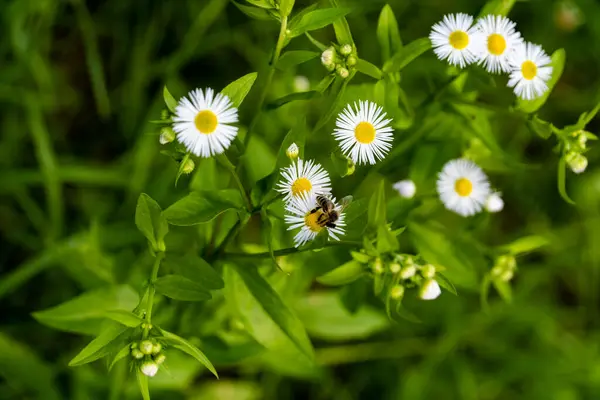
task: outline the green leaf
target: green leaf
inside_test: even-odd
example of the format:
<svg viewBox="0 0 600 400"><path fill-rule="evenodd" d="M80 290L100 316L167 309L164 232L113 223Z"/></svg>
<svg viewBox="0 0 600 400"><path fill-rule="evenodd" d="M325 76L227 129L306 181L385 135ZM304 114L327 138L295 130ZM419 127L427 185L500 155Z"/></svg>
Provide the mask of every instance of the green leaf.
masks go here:
<svg viewBox="0 0 600 400"><path fill-rule="evenodd" d="M435 279L441 287L445 289L451 293L455 295L457 295L457 293L456 289L450 280L447 278L442 274L438 272L437 271L435 278Z"/></svg>
<svg viewBox="0 0 600 400"><path fill-rule="evenodd" d="M322 93L325 92L334 81L335 80L335 76L334 74L330 74L328 75L327 75L319 82L315 88L315 90Z"/></svg>
<svg viewBox="0 0 600 400"><path fill-rule="evenodd" d="M354 251L350 251L350 253L353 259L359 262L363 263L367 263L371 261L371 256L368 255L368 254L361 252Z"/></svg>
<svg viewBox="0 0 600 400"><path fill-rule="evenodd" d="M567 193L566 188L566 162L564 154L559 160L557 178L557 184L559 193L566 202L575 206L575 202L571 199Z"/></svg>
<svg viewBox="0 0 600 400"><path fill-rule="evenodd" d="M257 77L257 73L253 72L245 75L226 86L221 92L223 94L229 97L235 108L240 106L251 89Z"/></svg>
<svg viewBox="0 0 600 400"><path fill-rule="evenodd" d="M154 284L156 291L167 297L181 301L202 301L210 299L211 297L210 293L204 289L201 285L197 284L190 280L180 275L166 275L157 279Z"/></svg>
<svg viewBox="0 0 600 400"><path fill-rule="evenodd" d="M122 359L126 357L130 354L131 349L131 345L132 344L128 343L118 351L116 354L113 359L109 365L108 370L111 371L114 365Z"/></svg>
<svg viewBox="0 0 600 400"><path fill-rule="evenodd" d="M259 20L268 21L273 21L277 19L268 9L243 5L237 2L232 0L232 3L242 12L251 18Z"/></svg>
<svg viewBox="0 0 600 400"><path fill-rule="evenodd" d="M266 110L273 110L278 108L286 104L294 101L303 100L309 100L320 96L322 94L318 91L311 90L311 91L292 93L275 100L267 104L265 107Z"/></svg>
<svg viewBox="0 0 600 400"><path fill-rule="evenodd" d="M261 230L263 237L263 241L267 244L271 259L274 265L279 269L281 269L276 260L274 253L272 235L272 223L268 214L266 210L262 208L261 213Z"/></svg>
<svg viewBox="0 0 600 400"><path fill-rule="evenodd" d="M514 4L516 0L491 0L486 3L482 9L478 18L482 17L489 14L494 15L499 15L504 16L508 15Z"/></svg>
<svg viewBox="0 0 600 400"><path fill-rule="evenodd" d="M164 238L169 229L168 224L162 214L162 211L160 207L151 197L144 193L142 193L138 199L135 216L135 223L138 228L151 244L153 249L156 251L164 251Z"/></svg>
<svg viewBox="0 0 600 400"><path fill-rule="evenodd" d="M375 228L386 223L386 210L385 187L385 183L382 179L377 189L373 194L369 202L368 213L368 224L370 228Z"/></svg>
<svg viewBox="0 0 600 400"><path fill-rule="evenodd" d="M139 296L129 285L121 285L120 286L98 289L87 292L68 301L59 305L46 310L35 312L31 315L39 322L55 329L71 332L96 335L102 324L108 311L123 310L128 311L133 309L139 304Z"/></svg>
<svg viewBox="0 0 600 400"><path fill-rule="evenodd" d="M386 253L396 251L399 249L399 244L397 239L395 235L390 231L389 227L385 224L378 225L377 234L377 251L380 253Z"/></svg>
<svg viewBox="0 0 600 400"><path fill-rule="evenodd" d="M186 278L206 290L218 290L224 288L224 283L220 275L216 272L214 268L203 259L195 255L177 256L169 255L162 264L169 269Z"/></svg>
<svg viewBox="0 0 600 400"><path fill-rule="evenodd" d="M101 358L108 354L110 351L110 346L119 341L118 337L131 328L112 322L105 325L96 338L95 338L85 347L69 362L69 366L77 366L89 363Z"/></svg>
<svg viewBox="0 0 600 400"><path fill-rule="evenodd" d="M121 324L128 327L136 327L140 325L144 321L140 317L136 315L131 312L123 310L109 310L104 313L105 317Z"/></svg>
<svg viewBox="0 0 600 400"><path fill-rule="evenodd" d="M175 186L177 186L178 181L180 178L184 173L185 167L187 163L191 156L191 154L190 153L186 153L183 157L179 163L179 165L177 173L175 179Z"/></svg>
<svg viewBox="0 0 600 400"><path fill-rule="evenodd" d="M167 86L164 86L163 91L163 95L164 101L168 109L174 114L178 103L177 102L171 94L168 89Z"/></svg>
<svg viewBox="0 0 600 400"><path fill-rule="evenodd" d="M379 18L377 28L377 36L381 49L383 62L385 62L389 59L391 55L397 53L402 47L402 42L396 18L392 9L388 3L382 9Z"/></svg>
<svg viewBox="0 0 600 400"><path fill-rule="evenodd" d="M372 335L383 331L389 328L389 322L385 315L373 308L366 305L362 307L353 314L344 308L335 291L311 293L299 299L295 304L295 308L300 318L306 327L307 331L314 337L330 341L340 341L365 339Z"/></svg>
<svg viewBox="0 0 600 400"><path fill-rule="evenodd" d="M383 75L383 73L378 67L367 61L363 59L359 59L356 65L356 69L360 72L364 74L374 78L378 80L382 79Z"/></svg>
<svg viewBox="0 0 600 400"><path fill-rule="evenodd" d="M272 4L267 0L244 0L247 2L257 7L268 9L272 9L274 8Z"/></svg>
<svg viewBox="0 0 600 400"><path fill-rule="evenodd" d="M492 283L502 298L506 303L511 303L512 301L512 289L509 283L498 279L494 279L493 278Z"/></svg>
<svg viewBox="0 0 600 400"><path fill-rule="evenodd" d="M306 31L305 35L311 42L314 46L318 48L320 51L321 52L325 51L328 47L316 39L311 35L307 32ZM315 6L317 5L315 4L314 4Z"/></svg>
<svg viewBox="0 0 600 400"><path fill-rule="evenodd" d="M351 32L346 18L340 18L333 23L334 30L337 41L340 46L347 44L349 44L355 47ZM340 8L338 0L330 0L329 2L333 7Z"/></svg>
<svg viewBox="0 0 600 400"><path fill-rule="evenodd" d="M344 177L348 175L351 170L349 169L352 165L348 158L339 152L335 151L331 153L330 157L334 166L334 168L340 177Z"/></svg>
<svg viewBox="0 0 600 400"><path fill-rule="evenodd" d="M141 395L142 395L143 400L151 400L149 391L148 378L145 374L143 374L139 368L137 369L136 370L136 376Z"/></svg>
<svg viewBox="0 0 600 400"><path fill-rule="evenodd" d="M232 265L236 273L240 276L248 290L274 322L297 347L297 348L310 359L314 358L312 345L301 322L299 320L282 301L279 296L258 272L255 267L248 265Z"/></svg>
<svg viewBox="0 0 600 400"><path fill-rule="evenodd" d="M290 22L290 32L288 36L291 38L304 34L306 32L322 28L333 23L350 12L350 9L344 8L327 8L325 9L320 9L312 11L302 15L298 20L295 19Z"/></svg>
<svg viewBox="0 0 600 400"><path fill-rule="evenodd" d="M57 389L55 382L53 368L42 360L27 346L4 333L0 333L0 375L5 383L3 385L9 385L14 389L18 389L20 393L15 397L10 395L11 390L3 389L3 396L10 398L57 400L64 398Z"/></svg>
<svg viewBox="0 0 600 400"><path fill-rule="evenodd" d="M528 125L531 130L544 139L548 139L552 135L553 131L553 127L551 123L544 121L540 119L535 115L532 119L528 120Z"/></svg>
<svg viewBox="0 0 600 400"><path fill-rule="evenodd" d="M517 109L527 113L533 113L540 109L544 105L552 90L560 78L562 74L564 67L566 56L565 49L559 49L554 52L551 57L552 75L547 84L548 88L543 95L533 100L526 100L518 99L516 107Z"/></svg>
<svg viewBox="0 0 600 400"><path fill-rule="evenodd" d="M163 213L164 216L169 223L173 225L184 226L194 225L211 221L219 215L227 210L234 209L243 210L243 201L238 190L232 189L223 189L225 190L212 191L204 190L191 192L188 196L182 198L167 208Z"/></svg>
<svg viewBox="0 0 600 400"><path fill-rule="evenodd" d="M350 283L356 280L366 273L364 264L355 260L351 260L332 270L327 273L316 278L319 283L330 286L338 286Z"/></svg>
<svg viewBox="0 0 600 400"><path fill-rule="evenodd" d="M287 51L281 56L277 62L276 67L283 71L290 69L295 66L304 63L317 57L320 55L318 52L302 50L294 50L292 51Z"/></svg>
<svg viewBox="0 0 600 400"><path fill-rule="evenodd" d="M158 328L166 342L172 346L186 353L194 358L202 364L218 378L218 375L214 367L208 358L204 354L201 350L183 338L177 335L160 328Z"/></svg>
<svg viewBox="0 0 600 400"><path fill-rule="evenodd" d="M290 15L294 6L295 0L280 0L279 7L281 17L286 17Z"/></svg>
<svg viewBox="0 0 600 400"><path fill-rule="evenodd" d="M550 244L550 241L546 238L542 236L536 235L532 235L530 236L522 237L506 245L500 247L501 250L506 251L514 255L516 255L533 251Z"/></svg>
<svg viewBox="0 0 600 400"><path fill-rule="evenodd" d="M390 74L400 71L418 57L431 48L431 41L427 38L421 38L413 41L400 49L387 61L385 63L383 67L383 72Z"/></svg>

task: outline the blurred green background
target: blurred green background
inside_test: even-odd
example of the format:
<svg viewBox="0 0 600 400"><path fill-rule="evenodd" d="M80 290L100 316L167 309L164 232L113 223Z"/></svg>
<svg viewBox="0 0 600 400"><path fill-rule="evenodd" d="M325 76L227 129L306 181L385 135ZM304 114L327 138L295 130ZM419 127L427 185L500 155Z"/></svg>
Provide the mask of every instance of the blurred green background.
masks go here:
<svg viewBox="0 0 600 400"><path fill-rule="evenodd" d="M124 364L108 373L104 362L69 369L66 364L91 337L51 329L37 322L30 313L56 305L90 289L127 282L137 290L148 277L151 264L144 239L136 230L133 217L138 194L147 192L165 208L193 188L212 187L201 162L194 175L174 185L177 163L159 152L158 127L148 122L161 118L163 84L178 98L195 87L220 89L243 75L256 71L264 74L279 28L275 22L250 20L228 0L108 1L4 0L0 2L0 131L0 228L3 236L0 257L0 399L98 399L139 398L135 381ZM153 399L550 399L600 399L600 331L598 290L600 259L600 185L599 153L591 143L590 166L583 175L567 174L567 190L578 205L567 205L556 189L558 154L554 153L555 139L542 140L509 114L495 113L490 116L491 129L502 148L520 163L514 167L490 163L487 173L505 198L505 211L474 220L461 220L438 207L429 217L444 222L453 240L497 246L530 234L547 236L551 243L540 251L519 258L512 305L504 303L492 292L489 313L482 312L477 290L459 290L458 298L446 292L437 301L409 304L424 323L389 323L378 299L370 298L358 314L349 315L339 303L337 291L311 284L314 277L348 259L347 251L336 249L288 257L280 261L290 275L274 273L270 281L294 307L307 328L316 349L316 365L302 366L277 353L239 355L209 345L223 331L239 333L219 298L205 304L159 303L160 319L183 335L202 338L206 352L222 376L218 381L190 359L171 351L169 369L152 380ZM597 105L600 82L600 3L594 0L558 1L518 1L509 15L527 40L541 44L548 53L564 47L567 57L564 74L539 115L559 127L575 123L580 114ZM446 160L460 156L460 121L454 122L449 138L443 132L417 140L378 170L390 183L416 174L432 190L436 173ZM245 162L252 182L268 173L282 139L301 113L312 125L322 110L317 102L295 102L261 116ZM430 27L447 13L466 12L476 16L484 2L461 0L391 0L404 43L429 35ZM342 1L354 9L347 17L361 57L381 67L381 56L375 33L379 13L386 1ZM442 83L446 67L429 52L403 70L402 85L412 104L418 104ZM326 74L317 57L293 70L277 72L266 102L294 91L295 76L306 76L314 87ZM506 110L514 100L505 78L475 73L470 85L479 91L481 101ZM332 122L307 140L306 153L332 170L330 156ZM168 238L168 248L205 247L211 226L196 229L173 229ZM359 198L369 190L359 187L370 168L358 168L355 175L332 180L338 198L350 193ZM347 96L352 99L366 96L373 79L357 75ZM242 126L253 118L259 91L254 88L240 110ZM238 241L260 245L259 225L251 222ZM401 143L425 122L417 119L408 129L395 133ZM305 37L298 37L287 48L315 50ZM290 246L290 238L279 226L276 248ZM332 27L314 33L323 42L335 41ZM411 241L401 237L404 251L416 251ZM406 213L400 211L393 223L403 226ZM598 134L598 121L592 121L587 130ZM295 10L312 2L297 0ZM426 167L419 163L422 158L432 159Z"/></svg>

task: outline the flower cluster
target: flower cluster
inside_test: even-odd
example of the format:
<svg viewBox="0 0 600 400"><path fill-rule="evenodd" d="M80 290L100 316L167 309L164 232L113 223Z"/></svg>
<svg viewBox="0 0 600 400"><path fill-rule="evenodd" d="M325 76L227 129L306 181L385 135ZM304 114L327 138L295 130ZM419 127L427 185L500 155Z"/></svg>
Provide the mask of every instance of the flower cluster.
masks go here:
<svg viewBox="0 0 600 400"><path fill-rule="evenodd" d="M577 174L583 173L586 169L588 165L588 159L583 155L587 150L587 142L590 138L596 141L597 137L589 132L582 130L578 130L571 133L571 135L565 139L565 160L573 172Z"/></svg>
<svg viewBox="0 0 600 400"><path fill-rule="evenodd" d="M435 24L429 36L436 54L440 60L447 60L450 64L463 68L470 64L475 63L482 65L489 73L509 73L508 86L513 88L516 95L526 100L531 100L543 95L548 89L547 82L552 74L551 59L543 50L541 46L524 41L520 34L516 29L516 24L506 17L497 15L487 15L474 23L473 16L461 13L444 16L442 21Z"/></svg>
<svg viewBox="0 0 600 400"><path fill-rule="evenodd" d="M341 46L331 46L322 52L321 57L321 61L322 63L328 71L337 73L337 75L344 79L348 78L350 74L349 70L355 67L358 61L355 49L349 43Z"/></svg>
<svg viewBox="0 0 600 400"><path fill-rule="evenodd" d="M139 342L133 342L130 346L130 352L131 356L138 364L140 371L145 375L151 377L155 376L158 371L160 365L166 360L166 356L162 352L162 344L153 339L146 339Z"/></svg>
<svg viewBox="0 0 600 400"><path fill-rule="evenodd" d="M503 255L496 258L495 263L493 267L490 272L493 279L498 279L502 281L506 282L510 281L513 277L517 267L516 260L514 256L510 255Z"/></svg>

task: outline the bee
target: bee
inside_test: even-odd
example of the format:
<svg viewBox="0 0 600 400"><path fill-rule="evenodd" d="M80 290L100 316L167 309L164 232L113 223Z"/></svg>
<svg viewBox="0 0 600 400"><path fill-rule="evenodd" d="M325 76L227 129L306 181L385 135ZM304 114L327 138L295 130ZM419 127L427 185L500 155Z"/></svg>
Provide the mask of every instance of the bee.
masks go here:
<svg viewBox="0 0 600 400"><path fill-rule="evenodd" d="M318 195L316 199L317 207L313 209L310 213L313 214L318 212L320 213L317 218L317 224L322 227L336 228L336 223L338 220L342 211L352 200L352 196L348 196L344 197L341 201L341 206L337 208L336 207L332 200L327 197L322 195Z"/></svg>

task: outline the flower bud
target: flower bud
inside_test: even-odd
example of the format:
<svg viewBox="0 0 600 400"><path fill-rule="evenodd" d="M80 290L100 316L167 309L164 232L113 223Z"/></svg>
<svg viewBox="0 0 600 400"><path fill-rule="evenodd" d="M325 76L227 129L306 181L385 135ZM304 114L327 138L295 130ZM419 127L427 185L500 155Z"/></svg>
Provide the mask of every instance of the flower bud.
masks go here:
<svg viewBox="0 0 600 400"><path fill-rule="evenodd" d="M344 79L348 78L349 74L349 72L346 68L342 67L338 68L337 67L337 72L340 77Z"/></svg>
<svg viewBox="0 0 600 400"><path fill-rule="evenodd" d="M348 66L354 66L356 65L358 60L357 59L355 56L349 56L346 60L347 67Z"/></svg>
<svg viewBox="0 0 600 400"><path fill-rule="evenodd" d="M395 300L398 300L402 298L404 294L405 289L404 287L400 285L396 285L391 289L390 294L391 298Z"/></svg>
<svg viewBox="0 0 600 400"><path fill-rule="evenodd" d="M287 149L286 151L286 155L292 160L297 158L299 154L299 149L296 143L292 143Z"/></svg>
<svg viewBox="0 0 600 400"><path fill-rule="evenodd" d="M164 120L168 120L170 116L170 114L168 110L164 109L161 112L161 119Z"/></svg>
<svg viewBox="0 0 600 400"><path fill-rule="evenodd" d="M430 264L426 264L428 265L424 265L421 270L423 277L427 279L433 279L434 275L435 277L436 270L434 266Z"/></svg>
<svg viewBox="0 0 600 400"><path fill-rule="evenodd" d="M308 78L304 76L295 76L293 83L294 90L297 92L305 92L309 90L310 88L310 82Z"/></svg>
<svg viewBox="0 0 600 400"><path fill-rule="evenodd" d="M577 174L584 172L588 165L588 161L586 157L581 154L573 152L566 155L566 160L572 171Z"/></svg>
<svg viewBox="0 0 600 400"><path fill-rule="evenodd" d="M332 48L334 47L330 47L323 51L321 55L321 61L323 65L329 68L330 66L334 64L335 54L335 50Z"/></svg>
<svg viewBox="0 0 600 400"><path fill-rule="evenodd" d="M417 271L415 266L413 265L407 265L401 270L400 277L405 280L408 279L412 278L416 273Z"/></svg>
<svg viewBox="0 0 600 400"><path fill-rule="evenodd" d="M144 355L141 351L137 349L133 349L131 352L132 357L136 359L141 359L145 356Z"/></svg>
<svg viewBox="0 0 600 400"><path fill-rule="evenodd" d="M171 127L162 127L161 132L159 140L160 144L167 144L172 142L175 138L175 133Z"/></svg>
<svg viewBox="0 0 600 400"><path fill-rule="evenodd" d="M416 192L416 187L415 183L411 180L403 180L394 184L393 187L399 194L401 197L409 199L413 197L415 197L414 196Z"/></svg>
<svg viewBox="0 0 600 400"><path fill-rule="evenodd" d="M345 176L349 176L355 173L356 165L355 163L352 159L348 157L347 160L347 167L346 171Z"/></svg>
<svg viewBox="0 0 600 400"><path fill-rule="evenodd" d="M194 171L195 165L194 161L188 158L183 166L182 172L185 174L189 174Z"/></svg>
<svg viewBox="0 0 600 400"><path fill-rule="evenodd" d="M491 270L490 272L491 276L495 277L499 277L504 271L504 270L501 266L497 265L495 265Z"/></svg>
<svg viewBox="0 0 600 400"><path fill-rule="evenodd" d="M391 273L396 274L401 271L401 266L399 263L395 262L393 262L389 267Z"/></svg>
<svg viewBox="0 0 600 400"><path fill-rule="evenodd" d="M504 203L499 193L491 193L487 198L485 202L485 208L488 212L493 213L499 212L503 209Z"/></svg>
<svg viewBox="0 0 600 400"><path fill-rule="evenodd" d="M154 354L155 355L161 352L162 348L162 345L160 343L156 343L153 345L152 354Z"/></svg>
<svg viewBox="0 0 600 400"><path fill-rule="evenodd" d="M350 44L346 44L340 47L340 53L345 56L349 55L352 53L353 49L351 45Z"/></svg>
<svg viewBox="0 0 600 400"><path fill-rule="evenodd" d="M498 257L495 264L505 269L507 269L512 270L516 268L516 260L514 256L510 255L503 255Z"/></svg>
<svg viewBox="0 0 600 400"><path fill-rule="evenodd" d="M500 275L500 279L505 282L506 282L510 281L513 277L514 275L514 271L512 270L506 270Z"/></svg>
<svg viewBox="0 0 600 400"><path fill-rule="evenodd" d="M166 356L163 354L159 354L155 356L154 360L158 365L162 364L166 360Z"/></svg>
<svg viewBox="0 0 600 400"><path fill-rule="evenodd" d="M139 344L139 348L142 353L148 355L152 353L154 344L149 340L144 340Z"/></svg>
<svg viewBox="0 0 600 400"><path fill-rule="evenodd" d="M432 300L437 298L441 293L441 289L438 283L434 280L429 280L425 281L420 290L419 297L423 300Z"/></svg>
<svg viewBox="0 0 600 400"><path fill-rule="evenodd" d="M140 367L140 371L145 375L149 377L154 377L158 371L158 364L152 361L145 361Z"/></svg>
<svg viewBox="0 0 600 400"><path fill-rule="evenodd" d="M379 274L383 273L384 271L382 262L380 258L376 258L373 264L373 269L374 273Z"/></svg>

